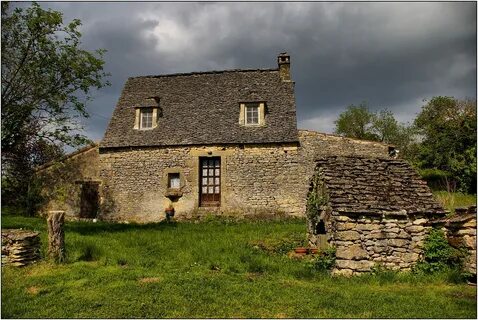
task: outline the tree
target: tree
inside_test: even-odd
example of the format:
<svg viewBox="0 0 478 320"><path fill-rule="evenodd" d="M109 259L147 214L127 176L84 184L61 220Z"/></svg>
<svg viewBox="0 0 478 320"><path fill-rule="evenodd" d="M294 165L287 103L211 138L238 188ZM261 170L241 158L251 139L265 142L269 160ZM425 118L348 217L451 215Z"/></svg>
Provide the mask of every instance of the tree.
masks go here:
<svg viewBox="0 0 478 320"><path fill-rule="evenodd" d="M352 105L348 106L347 110L339 115L338 119L334 122L336 126L335 133L344 136L352 138L360 139L373 140L377 140L378 138L372 130L372 123L374 118L374 114L370 112L366 104L362 103L358 106Z"/></svg>
<svg viewBox="0 0 478 320"><path fill-rule="evenodd" d="M93 53L80 49L80 33L77 29L82 23L76 19L64 26L61 12L44 10L36 2L28 9L16 8L10 11L8 3L2 3L2 29L1 33L2 47L2 89L1 93L2 111L2 151L8 153L21 141L31 122L35 122L37 132L28 132L36 139L44 139L55 143L60 142L75 146L85 143L85 138L81 135L72 133L81 128L76 120L80 117L89 117L84 106L89 99L91 88L99 89L108 84L104 79L106 75L103 71L104 62L102 58L104 50L98 50Z"/></svg>
<svg viewBox="0 0 478 320"><path fill-rule="evenodd" d="M365 103L362 103L358 106L350 105L345 112L341 113L335 122L336 126L335 132L340 135L352 138L372 140L394 145L401 152L402 156L407 157L411 152L414 141L414 132L413 127L398 123L391 111L385 109L375 113L370 111Z"/></svg>
<svg viewBox="0 0 478 320"><path fill-rule="evenodd" d="M448 173L458 184L458 189L462 191L476 193L476 134L477 130L476 115L476 100L461 100L450 97L437 96L433 98L425 104L415 120L414 124L420 135L422 140L418 151L416 159L418 167L425 169L437 169Z"/></svg>
<svg viewBox="0 0 478 320"><path fill-rule="evenodd" d="M2 57L1 62L2 80L1 99L2 106L1 113L2 183L7 180L17 183L27 176L32 174L33 166L37 164L33 150L54 149L64 144L75 147L87 143L88 139L80 133L82 127L78 121L82 118L87 118L86 104L91 98L91 91L110 84L105 80L107 75L103 70L104 62L102 58L105 50L90 52L80 48L81 33L77 30L82 23L76 19L67 24L63 23L62 12L45 10L34 2L30 8L10 8L8 3L2 1L1 12L2 23L1 38ZM19 162L23 163L21 171L17 171ZM23 180L20 185L29 182Z"/></svg>

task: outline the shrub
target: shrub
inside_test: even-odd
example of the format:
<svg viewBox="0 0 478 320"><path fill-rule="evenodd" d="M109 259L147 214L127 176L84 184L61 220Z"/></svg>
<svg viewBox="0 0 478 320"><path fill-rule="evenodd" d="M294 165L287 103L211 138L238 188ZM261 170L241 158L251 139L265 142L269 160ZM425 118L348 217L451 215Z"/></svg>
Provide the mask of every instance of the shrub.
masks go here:
<svg viewBox="0 0 478 320"><path fill-rule="evenodd" d="M444 233L442 230L432 229L425 240L424 245L424 253L423 260L416 265L415 270L427 273L431 273L453 269L457 270L461 270L463 266L463 262L466 255L466 250L453 248L448 242Z"/></svg>
<svg viewBox="0 0 478 320"><path fill-rule="evenodd" d="M419 170L420 176L421 174L422 179L426 181L428 186L433 190L447 190L450 186L454 186L456 182L451 178L450 173L439 169L433 168L427 168Z"/></svg>
<svg viewBox="0 0 478 320"><path fill-rule="evenodd" d="M326 250L320 251L318 256L315 260L314 265L315 269L319 271L329 271L334 267L336 258L336 248L332 247L327 249Z"/></svg>

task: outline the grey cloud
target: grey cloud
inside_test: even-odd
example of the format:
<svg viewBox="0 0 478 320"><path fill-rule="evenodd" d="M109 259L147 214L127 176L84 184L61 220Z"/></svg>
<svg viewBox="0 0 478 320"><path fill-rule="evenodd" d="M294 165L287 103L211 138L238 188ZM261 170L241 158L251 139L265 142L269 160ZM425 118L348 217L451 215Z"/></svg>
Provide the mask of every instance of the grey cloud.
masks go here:
<svg viewBox="0 0 478 320"><path fill-rule="evenodd" d="M299 126L330 132L333 128L333 120L347 105L368 101L372 109L388 107L403 121L409 121L419 110L423 99L438 95L476 98L476 3L252 3L60 3L50 2L41 4L64 12L65 20L82 19L83 44L87 49L106 48L108 52L105 58L107 71L111 73L112 87L101 91L90 108L105 116L110 116L127 76L169 73L231 68L253 68L276 67L276 54L286 50L291 54L293 79L296 83L296 94ZM105 129L108 121L93 114L87 130L95 137Z"/></svg>

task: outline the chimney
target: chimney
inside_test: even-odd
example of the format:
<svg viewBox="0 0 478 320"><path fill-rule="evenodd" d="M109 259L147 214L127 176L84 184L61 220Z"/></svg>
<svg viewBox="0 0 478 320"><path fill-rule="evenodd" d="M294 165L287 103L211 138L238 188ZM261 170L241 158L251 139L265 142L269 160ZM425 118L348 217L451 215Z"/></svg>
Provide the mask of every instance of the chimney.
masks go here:
<svg viewBox="0 0 478 320"><path fill-rule="evenodd" d="M280 53L278 56L278 62L279 72L281 80L285 82L289 82L291 81L290 72L290 57L285 51L284 53Z"/></svg>

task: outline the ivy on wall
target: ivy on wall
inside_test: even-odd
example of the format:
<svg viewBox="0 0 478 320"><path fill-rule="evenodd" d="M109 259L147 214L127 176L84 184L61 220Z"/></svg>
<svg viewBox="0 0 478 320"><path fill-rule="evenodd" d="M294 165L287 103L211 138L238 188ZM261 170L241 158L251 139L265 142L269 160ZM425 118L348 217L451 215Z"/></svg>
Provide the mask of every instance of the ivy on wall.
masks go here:
<svg viewBox="0 0 478 320"><path fill-rule="evenodd" d="M319 169L319 172L313 176L310 190L309 190L307 198L306 213L309 223L315 226L319 221L320 216L321 212L325 210L329 200L329 198L325 184L321 177L322 170Z"/></svg>

